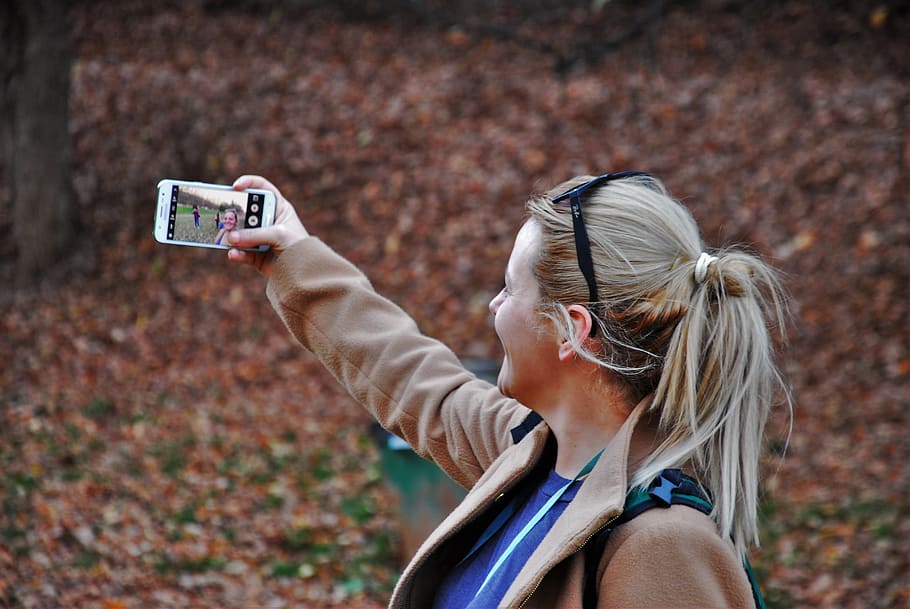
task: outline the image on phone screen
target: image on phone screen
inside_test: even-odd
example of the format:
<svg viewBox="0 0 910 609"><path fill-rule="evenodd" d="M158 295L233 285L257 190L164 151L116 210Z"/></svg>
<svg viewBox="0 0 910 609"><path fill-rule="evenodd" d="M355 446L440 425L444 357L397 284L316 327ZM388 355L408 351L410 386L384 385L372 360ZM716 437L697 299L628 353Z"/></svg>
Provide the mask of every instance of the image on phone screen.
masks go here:
<svg viewBox="0 0 910 609"><path fill-rule="evenodd" d="M170 212L168 216L167 239L171 241L226 246L226 234L232 230L240 228L258 228L262 223L265 196L261 193L237 191L203 186L174 184L172 188L170 199Z"/></svg>

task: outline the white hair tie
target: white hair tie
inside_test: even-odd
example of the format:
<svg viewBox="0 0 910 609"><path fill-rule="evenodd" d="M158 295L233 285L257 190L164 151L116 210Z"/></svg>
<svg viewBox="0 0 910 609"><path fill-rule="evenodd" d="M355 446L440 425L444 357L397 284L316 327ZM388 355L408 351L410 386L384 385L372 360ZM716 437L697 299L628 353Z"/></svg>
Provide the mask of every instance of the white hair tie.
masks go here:
<svg viewBox="0 0 910 609"><path fill-rule="evenodd" d="M718 258L705 252L702 252L697 260L694 273L694 279L697 284L701 284L705 279L707 275L708 269L711 263L715 262Z"/></svg>

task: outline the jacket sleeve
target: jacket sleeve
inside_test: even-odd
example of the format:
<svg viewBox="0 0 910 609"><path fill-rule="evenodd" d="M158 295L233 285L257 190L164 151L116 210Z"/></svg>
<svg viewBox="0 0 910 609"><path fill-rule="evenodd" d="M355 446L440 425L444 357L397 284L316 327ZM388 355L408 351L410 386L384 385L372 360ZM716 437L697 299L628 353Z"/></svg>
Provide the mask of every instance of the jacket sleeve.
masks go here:
<svg viewBox="0 0 910 609"><path fill-rule="evenodd" d="M367 278L354 266L314 237L308 237L282 253L276 261L266 290L270 301L292 335L317 357L354 398L388 430L404 439L419 454L434 461L454 480L468 488L512 442L509 430L520 423L530 412L515 401L505 398L494 385L479 380L462 366L456 355L441 343L421 334L411 316L373 290Z"/></svg>
<svg viewBox="0 0 910 609"><path fill-rule="evenodd" d="M616 530L619 535L608 543L607 553L611 555L601 578L598 600L598 609L652 609L656 607L754 609L752 591L742 563L736 556L733 545L722 538L709 518L684 506L675 506L667 510L653 509ZM669 510L675 512L670 518L666 517ZM621 530L631 524L631 531Z"/></svg>

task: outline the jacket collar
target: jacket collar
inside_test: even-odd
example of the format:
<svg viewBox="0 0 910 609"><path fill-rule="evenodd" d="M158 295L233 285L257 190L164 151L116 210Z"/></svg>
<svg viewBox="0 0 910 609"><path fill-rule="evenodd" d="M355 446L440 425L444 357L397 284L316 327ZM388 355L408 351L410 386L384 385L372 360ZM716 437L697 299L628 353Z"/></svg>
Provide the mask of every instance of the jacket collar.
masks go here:
<svg viewBox="0 0 910 609"><path fill-rule="evenodd" d="M605 448L598 462L572 501L532 555L507 594L506 598L527 598L552 567L580 549L596 532L621 514L627 487L629 449L635 427L651 399L647 397L635 407L621 428ZM521 441L505 452L488 469L463 500L428 537L403 574L393 598L394 606L407 581L412 579L429 555L447 539L477 515L490 507L491 496L500 498L531 472L544 454L547 441L551 434L549 427L541 422L538 414L532 412L515 428Z"/></svg>
<svg viewBox="0 0 910 609"><path fill-rule="evenodd" d="M544 420L541 415L534 411L530 411L527 417L518 425L510 430L510 433L514 444L517 444L540 423Z"/></svg>

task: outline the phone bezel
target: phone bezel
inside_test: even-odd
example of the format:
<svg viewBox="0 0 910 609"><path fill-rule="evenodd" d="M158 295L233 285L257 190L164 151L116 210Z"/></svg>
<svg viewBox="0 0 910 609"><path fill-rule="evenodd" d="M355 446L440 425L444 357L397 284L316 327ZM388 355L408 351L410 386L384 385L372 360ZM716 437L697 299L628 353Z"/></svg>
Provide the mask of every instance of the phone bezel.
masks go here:
<svg viewBox="0 0 910 609"><path fill-rule="evenodd" d="M162 244L186 246L225 250L233 249L232 246L219 244L171 239L167 238L168 226L168 216L170 209L170 197L174 186L202 187L211 189L259 194L263 194L263 209L261 227L269 226L274 223L276 200L274 193L268 190L252 188L241 191L234 191L233 187L229 185L176 179L161 179L157 185L157 199L154 229L154 239ZM267 244L254 248L250 248L246 251L266 251L270 248Z"/></svg>

